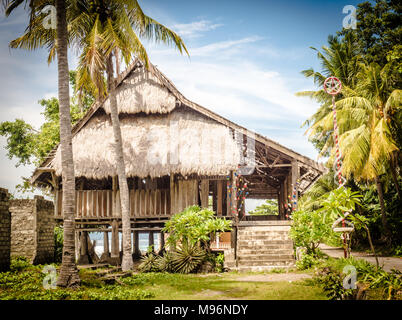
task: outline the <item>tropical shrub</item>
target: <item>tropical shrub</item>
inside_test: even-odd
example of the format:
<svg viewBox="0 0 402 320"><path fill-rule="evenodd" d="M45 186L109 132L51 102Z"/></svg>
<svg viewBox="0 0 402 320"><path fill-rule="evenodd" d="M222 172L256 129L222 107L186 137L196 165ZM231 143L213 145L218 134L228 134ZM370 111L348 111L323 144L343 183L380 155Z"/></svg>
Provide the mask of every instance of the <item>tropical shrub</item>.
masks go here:
<svg viewBox="0 0 402 320"><path fill-rule="evenodd" d="M163 231L169 234L167 240L167 244L174 246L179 243L183 243L187 242L193 245L199 243L203 244L207 247L210 240L210 236L218 232L222 232L230 230L231 222L223 218L216 217L213 211L195 206L190 206L180 213L175 214L165 225Z"/></svg>
<svg viewBox="0 0 402 320"><path fill-rule="evenodd" d="M193 244L185 241L173 251L172 256L172 262L175 272L187 274L195 271L201 265L205 258L206 254L205 250L197 244Z"/></svg>
<svg viewBox="0 0 402 320"><path fill-rule="evenodd" d="M172 256L172 252L168 251L165 251L162 256L158 256L155 261L156 267L160 272L174 272L173 261Z"/></svg>
<svg viewBox="0 0 402 320"><path fill-rule="evenodd" d="M319 264L320 262L319 258L318 258L311 254L303 254L300 260L296 261L296 265L297 269L302 270L310 269L311 268Z"/></svg>
<svg viewBox="0 0 402 320"><path fill-rule="evenodd" d="M304 211L301 210L293 212L292 217L293 221L290 232L290 236L294 241L295 247L305 247L307 250L307 254L316 254L317 249L320 243L321 243L326 239L330 237L334 237L334 234L329 223L326 223L323 218L323 215L317 211Z"/></svg>
<svg viewBox="0 0 402 320"><path fill-rule="evenodd" d="M153 252L148 252L147 254L142 257L141 258L141 262L138 267L138 269L142 272L156 272L160 271L156 263L158 259L157 255Z"/></svg>

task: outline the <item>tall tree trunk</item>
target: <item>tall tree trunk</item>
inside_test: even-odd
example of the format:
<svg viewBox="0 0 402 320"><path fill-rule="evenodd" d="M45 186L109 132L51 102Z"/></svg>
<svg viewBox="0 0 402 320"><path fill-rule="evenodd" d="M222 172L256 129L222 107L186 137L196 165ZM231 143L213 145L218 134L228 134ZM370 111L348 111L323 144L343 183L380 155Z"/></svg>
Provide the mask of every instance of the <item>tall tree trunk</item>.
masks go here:
<svg viewBox="0 0 402 320"><path fill-rule="evenodd" d="M123 247L122 270L124 271L131 270L133 266L131 236L131 228L129 206L129 191L126 177L122 138L117 107L117 100L115 88L115 82L113 68L112 54L110 54L107 60L107 76L109 96L111 115L115 144L114 143L115 158L119 185L122 219L122 235Z"/></svg>
<svg viewBox="0 0 402 320"><path fill-rule="evenodd" d="M396 156L394 157L392 157L391 160L390 165L391 163L391 174L394 182L398 197L398 199L401 199L401 193L398 180L396 169L397 165L397 160Z"/></svg>
<svg viewBox="0 0 402 320"><path fill-rule="evenodd" d="M66 2L63 0L56 0L57 18L57 50L58 72L58 87L59 105L60 127L60 143L61 147L63 196L62 205L64 236L63 247L62 264L60 270L60 274L57 282L58 286L65 287L79 287L80 281L75 261L75 227L74 223L75 203L75 181L73 157L70 110L69 83L69 75L67 53L67 39Z"/></svg>
<svg viewBox="0 0 402 320"><path fill-rule="evenodd" d="M384 229L384 233L385 239L386 237L389 242L391 234L388 224L386 214L386 210L384 201L383 192L382 183L379 177L376 177L375 181L379 199L381 211L381 216L382 224Z"/></svg>

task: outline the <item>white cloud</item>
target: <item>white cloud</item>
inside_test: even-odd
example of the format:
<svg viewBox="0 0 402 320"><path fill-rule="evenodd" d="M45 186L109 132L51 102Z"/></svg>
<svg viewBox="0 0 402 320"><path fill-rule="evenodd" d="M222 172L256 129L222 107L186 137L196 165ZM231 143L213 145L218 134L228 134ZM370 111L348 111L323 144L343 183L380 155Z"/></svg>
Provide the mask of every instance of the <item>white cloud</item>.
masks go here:
<svg viewBox="0 0 402 320"><path fill-rule="evenodd" d="M223 26L223 24L215 24L208 20L199 20L201 21L196 21L186 24L176 24L172 26L171 25L171 29L178 33L181 37L192 38L194 38L201 37L203 32L211 31L214 30L219 27Z"/></svg>
<svg viewBox="0 0 402 320"><path fill-rule="evenodd" d="M263 38L256 36L251 36L253 37L248 37L237 40L232 40L217 42L211 44L196 48L190 50L190 54L192 57L201 56L208 56L212 55L217 57L221 57L221 53L226 52L231 49L246 44L252 43L260 40Z"/></svg>

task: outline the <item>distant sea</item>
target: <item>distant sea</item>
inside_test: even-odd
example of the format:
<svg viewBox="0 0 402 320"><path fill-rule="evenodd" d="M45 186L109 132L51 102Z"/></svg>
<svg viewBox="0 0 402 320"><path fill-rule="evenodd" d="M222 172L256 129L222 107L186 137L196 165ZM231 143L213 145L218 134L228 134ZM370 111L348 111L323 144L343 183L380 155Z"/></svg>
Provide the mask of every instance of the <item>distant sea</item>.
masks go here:
<svg viewBox="0 0 402 320"><path fill-rule="evenodd" d="M92 242L95 240L96 241L95 252L96 252L98 256L102 255L104 247L103 246L103 232L90 232L89 236ZM143 232L139 232L139 248L142 253L146 253L147 249L149 245L149 237L148 233ZM154 246L156 250L156 251L160 250L160 243L159 234L154 234ZM122 235L119 232L119 248L121 248ZM111 233L109 233L109 251L111 248ZM133 237L132 240L133 242Z"/></svg>

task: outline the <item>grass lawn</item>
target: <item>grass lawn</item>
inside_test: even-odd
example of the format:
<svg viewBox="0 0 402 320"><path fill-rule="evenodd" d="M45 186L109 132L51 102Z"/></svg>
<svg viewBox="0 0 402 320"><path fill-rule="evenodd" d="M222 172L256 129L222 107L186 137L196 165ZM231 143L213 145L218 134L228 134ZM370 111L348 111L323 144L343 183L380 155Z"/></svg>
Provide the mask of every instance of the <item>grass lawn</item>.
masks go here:
<svg viewBox="0 0 402 320"><path fill-rule="evenodd" d="M42 271L43 266L21 265L13 268L10 272L0 273L0 299L52 299L56 300L65 299L89 299L93 300L116 299L145 299L166 300L185 299L200 300L255 299L271 299L275 300L292 299L304 299L319 300L326 299L321 287L308 280L292 281L245 281L244 277L256 275L260 278L275 274L238 273L211 274L205 275L199 274L183 275L179 274L157 273L135 274L120 279L119 283L107 284L101 279L96 270L80 270L80 276L82 281L81 288L77 290L61 289L44 289L42 284L45 275Z"/></svg>

